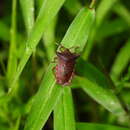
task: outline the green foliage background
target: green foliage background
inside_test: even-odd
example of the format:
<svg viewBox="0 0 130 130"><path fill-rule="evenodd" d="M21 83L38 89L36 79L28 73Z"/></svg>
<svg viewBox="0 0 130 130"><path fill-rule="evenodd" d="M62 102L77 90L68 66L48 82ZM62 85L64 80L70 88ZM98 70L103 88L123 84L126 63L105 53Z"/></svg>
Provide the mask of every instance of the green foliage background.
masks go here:
<svg viewBox="0 0 130 130"><path fill-rule="evenodd" d="M1 0L0 3L0 130L52 130L101 130L128 130L130 126L130 41L129 37L130 33L130 4L129 0L97 0L93 8L89 8L91 1L87 0L15 0ZM65 48L78 47L76 53L80 53L80 57L77 61L75 68L76 74L70 86L64 87L56 84L56 81L52 69L56 64L52 62L55 56L55 52L59 49L57 44L62 44Z"/></svg>

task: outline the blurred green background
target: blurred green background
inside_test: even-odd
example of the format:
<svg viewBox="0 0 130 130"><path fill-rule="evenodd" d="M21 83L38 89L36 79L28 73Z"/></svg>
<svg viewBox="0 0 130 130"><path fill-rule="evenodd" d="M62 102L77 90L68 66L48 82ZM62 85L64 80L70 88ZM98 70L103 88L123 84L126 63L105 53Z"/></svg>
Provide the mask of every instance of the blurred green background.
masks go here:
<svg viewBox="0 0 130 130"><path fill-rule="evenodd" d="M64 4L60 10L57 15L52 21L46 29L37 47L34 51L22 73L19 80L16 85L17 86L13 96L10 101L10 96L7 95L13 76L15 76L16 67L22 57L23 53L24 53L25 43L37 16L39 12L41 6L44 0L30 0L28 3L27 0L1 0L0 3L0 130L23 130L26 120L32 104L32 100L38 89L43 75L47 68L55 53L57 47L56 43L60 44L60 42L65 34L69 26L81 8L85 6L89 6L91 0L66 0ZM107 76L109 75L113 81L116 86L116 90L117 95L121 95L121 102L130 109L130 0L97 0L95 7L96 11L96 19L89 36L88 41L83 51L76 67L76 74L85 75L82 69L82 62L88 61ZM120 126L124 127L128 127L130 123L123 117L119 117L111 113L86 94L86 93L76 86L72 89L73 93L75 116L77 122L83 122L96 123ZM92 124L86 128L80 127L80 123L78 123L77 126L79 130L83 130L87 129L92 130L115 130L120 128L112 128L112 126L100 126ZM45 126L44 130L51 130L53 127L53 116L51 115L48 120ZM12 53L12 57L16 57L13 60L12 65L8 65L11 58L10 53ZM29 10L34 13L28 14ZM28 7L29 3L32 8Z"/></svg>

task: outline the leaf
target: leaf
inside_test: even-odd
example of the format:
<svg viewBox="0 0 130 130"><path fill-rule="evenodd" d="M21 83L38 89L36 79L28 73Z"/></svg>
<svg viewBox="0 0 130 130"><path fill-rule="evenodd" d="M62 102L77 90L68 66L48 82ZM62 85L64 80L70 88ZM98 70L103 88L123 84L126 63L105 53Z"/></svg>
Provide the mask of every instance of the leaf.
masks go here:
<svg viewBox="0 0 130 130"><path fill-rule="evenodd" d="M111 36L116 36L116 35L128 30L129 29L128 26L124 20L120 18L118 18L116 19L111 21L107 21L102 24L102 25L99 29L97 35L97 40L101 40Z"/></svg>
<svg viewBox="0 0 130 130"><path fill-rule="evenodd" d="M88 59L88 58L95 43L94 42L94 41L96 38L98 31L99 28L101 24L102 24L105 17L105 15L106 17L112 7L117 1L118 0L102 0L97 8L96 13L96 20L95 25L92 31L91 30L91 34L89 38L88 43L84 51L83 57L84 59Z"/></svg>
<svg viewBox="0 0 130 130"><path fill-rule="evenodd" d="M73 15L74 15L79 11L82 6L78 0L66 0L66 2L64 4L65 7L69 12L70 13Z"/></svg>
<svg viewBox="0 0 130 130"><path fill-rule="evenodd" d="M82 77L85 77L92 82L97 84L105 88L111 88L111 85L108 81L108 80L104 74L100 71L93 65L88 62L83 60L84 59L79 59L76 65L76 70L78 75ZM81 68L82 65L82 70Z"/></svg>
<svg viewBox="0 0 130 130"><path fill-rule="evenodd" d="M51 64L49 67L47 72L46 73L40 86L40 88L34 99L34 103L33 103L31 111L26 124L24 130L38 130L42 129L42 128L47 120L54 107L58 100L61 96L62 92L62 87L56 87L55 84L55 79L53 74L52 73L52 69L54 65Z"/></svg>
<svg viewBox="0 0 130 130"><path fill-rule="evenodd" d="M47 27L48 29L44 32L43 36L44 44L46 51L48 60L51 61L53 56L55 55L55 43L54 45L55 41L55 28L57 21L57 15L51 22L49 26Z"/></svg>
<svg viewBox="0 0 130 130"><path fill-rule="evenodd" d="M130 60L130 50L129 52L130 48L130 40L128 40L126 44L122 47L117 56L115 60L111 69L111 75L114 79L118 79L120 75L128 64Z"/></svg>
<svg viewBox="0 0 130 130"><path fill-rule="evenodd" d="M50 64L48 70L44 76L44 77L39 90L34 100L34 105L33 103L32 109L29 115L28 120L25 126L25 130L37 130L41 129L44 125L54 107L60 97L60 96L62 92L62 87L55 86L55 80L52 70L54 66L54 64ZM92 18L95 16L91 16L90 18L90 14L93 15L93 10L88 10L87 8L83 8L76 18L74 20L70 26L64 38L63 39L64 43L62 44L67 46L64 47L69 47L69 45L70 45L75 46L73 45L77 44L77 39L81 47L83 47L87 39L86 36L88 37L87 35L89 30L87 30L86 27L82 27L85 26L89 27L88 26L87 24L92 25L94 19ZM84 22L83 17L85 17L85 21ZM69 44L69 41L74 41L72 42ZM79 38L84 38L84 40L83 40ZM81 28L80 31L79 33L79 28ZM81 20L79 19L82 18ZM90 27L88 28L89 29L90 29ZM73 32L75 31L76 33ZM79 23L80 21L80 25ZM76 36L76 40L75 38Z"/></svg>
<svg viewBox="0 0 130 130"><path fill-rule="evenodd" d="M90 123L77 123L76 126L77 126L77 130L88 130L86 129L91 130L130 130L128 128L120 127L112 125L104 124Z"/></svg>
<svg viewBox="0 0 130 130"><path fill-rule="evenodd" d="M77 85L81 86L82 89L90 96L96 101L103 106L108 110L114 114L118 115L119 116L124 116L125 114L125 112L122 107L119 101L115 95L108 89L101 87L103 86L97 85L98 84L92 82L86 78L81 77L77 76L76 79L77 83L76 81Z"/></svg>
<svg viewBox="0 0 130 130"><path fill-rule="evenodd" d="M9 39L9 37L6 37L10 35L9 31L9 27L1 20L0 21L0 39L3 40L8 41Z"/></svg>
<svg viewBox="0 0 130 130"><path fill-rule="evenodd" d="M126 21L129 26L130 26L130 13L128 9L122 4L119 2L115 4L113 10Z"/></svg>
<svg viewBox="0 0 130 130"><path fill-rule="evenodd" d="M111 8L116 5L115 2L116 4L117 2L117 0L111 0L105 1L107 0L102 0L99 5L96 11L96 26L98 26L98 28L101 24L104 18ZM115 5L114 5L114 4L115 4Z"/></svg>
<svg viewBox="0 0 130 130"><path fill-rule="evenodd" d="M81 52L83 49L87 41L89 33L91 29L95 19L95 10L93 9L92 9L85 8L81 9L79 13L76 17L75 19L70 26L71 26L67 31L64 38L63 39L61 43L64 47L68 48L75 47L80 47L78 48L79 50L77 51Z"/></svg>
<svg viewBox="0 0 130 130"><path fill-rule="evenodd" d="M21 6L24 19L25 25L27 32L28 35L30 33L34 23L34 0L20 0L20 2Z"/></svg>
<svg viewBox="0 0 130 130"><path fill-rule="evenodd" d="M74 115L73 102L72 98L71 89L70 87L65 87L67 88L64 88L63 96L57 104L54 110L54 130L61 130L59 129L66 130L76 130Z"/></svg>
<svg viewBox="0 0 130 130"><path fill-rule="evenodd" d="M26 43L27 46L26 47L25 53L23 55L22 59L21 59L17 69L16 74L12 82L11 87L9 91L10 95L12 92L13 94L12 89L14 92L15 88L13 89L14 86L19 77L25 66L29 58L36 47L39 41L42 36L43 33L46 29L46 27L52 20L58 12L62 5L63 5L64 1L65 0L53 0L53 2L50 0L45 0L43 5L42 6L38 16L34 25L30 34Z"/></svg>
<svg viewBox="0 0 130 130"><path fill-rule="evenodd" d="M7 77L8 85L9 87L12 80L12 77L16 76L15 75L16 70L17 66L17 62L16 49L17 51L16 44L16 11L17 13L16 9L17 5L17 0L13 0L12 3L12 17L10 33L11 38L10 39L9 54L8 60L7 71L6 77Z"/></svg>

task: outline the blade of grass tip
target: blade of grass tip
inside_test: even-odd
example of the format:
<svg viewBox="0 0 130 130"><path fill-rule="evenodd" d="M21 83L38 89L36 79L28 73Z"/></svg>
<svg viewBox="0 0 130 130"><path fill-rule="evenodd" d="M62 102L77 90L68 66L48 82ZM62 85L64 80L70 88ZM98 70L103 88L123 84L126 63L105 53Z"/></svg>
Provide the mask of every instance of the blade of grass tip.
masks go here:
<svg viewBox="0 0 130 130"><path fill-rule="evenodd" d="M130 48L130 40L127 41L127 42L121 49L117 55L117 56L112 66L111 71L110 73L113 80L117 80L129 62L130 60L130 50L129 52Z"/></svg>
<svg viewBox="0 0 130 130"><path fill-rule="evenodd" d="M77 76L76 75L77 84L80 85L83 90L96 101L103 106L108 110L114 114L120 117L122 116L126 116L127 117L125 112L116 96L108 89L104 89L102 86L98 85L97 84L90 81L86 78L81 77Z"/></svg>
<svg viewBox="0 0 130 130"><path fill-rule="evenodd" d="M53 64L50 64L48 70L44 76L44 78L42 82L39 90L34 100L34 105L33 103L32 109L29 115L28 120L25 126L25 130L38 130L42 128L49 116L53 108L56 103L62 92L62 87L56 87L55 84L55 80L52 70L54 66ZM78 42L82 48L85 43L87 39L86 36L90 30L90 26L89 28L88 25L92 26L92 24L94 20L94 10L85 8L83 8L79 13L70 26L64 38L63 37L64 44L68 48L71 43L71 46L75 46L73 45L77 44L77 39L78 41ZM79 33L79 29L80 27L80 31ZM70 44L66 44L66 43L70 43ZM85 17L85 21L84 19ZM87 30L87 26L88 28ZM75 33L76 32L78 33Z"/></svg>
<svg viewBox="0 0 130 130"><path fill-rule="evenodd" d="M88 42L87 47L86 45L85 50L83 55L83 59L88 59L89 56L94 45L94 39L97 39L95 38L97 33L98 29L102 23L105 17L106 16L108 16L105 14L109 13L109 12L112 7L117 1L118 0L102 0L96 10L96 22L94 27L92 31L91 30L91 35Z"/></svg>
<svg viewBox="0 0 130 130"><path fill-rule="evenodd" d="M54 130L61 130L59 129L66 130L76 130L74 115L73 102L72 96L71 89L70 87L66 87L65 89L64 87L64 91L62 96L63 96L60 100L56 106L54 110Z"/></svg>
<svg viewBox="0 0 130 130"><path fill-rule="evenodd" d="M95 19L95 11L94 9L84 8L80 10L80 11L73 22L72 23L66 33L62 41L61 42L62 45L67 48L75 47L79 47L78 50L80 52L82 51L87 41L89 33L91 29Z"/></svg>
<svg viewBox="0 0 130 130"><path fill-rule="evenodd" d="M54 66L55 65L51 64L48 69L46 73L40 86L40 88L38 92L34 98L34 102L32 106L31 111L28 118L27 122L26 122L24 130L38 130L42 129L42 128L45 124L47 120L55 105L61 96L62 92L62 87L58 86L56 88L55 83L55 78L53 74L52 69Z"/></svg>
<svg viewBox="0 0 130 130"><path fill-rule="evenodd" d="M20 0L20 2L21 6L24 19L25 25L27 32L28 36L31 31L34 23L34 0Z"/></svg>
<svg viewBox="0 0 130 130"><path fill-rule="evenodd" d="M52 0L45 0L41 8L38 16L31 32L27 40L26 45L25 53L23 55L22 59L20 61L19 65L18 65L16 73L14 77L13 78L13 79L10 90L9 89L9 94L13 93L12 91L16 90L14 86L19 77L25 66L29 58L36 47L39 41L42 36L44 31L46 30L46 26L49 25L49 24L58 12L61 7L63 4L65 0L53 0L53 3Z"/></svg>
<svg viewBox="0 0 130 130"><path fill-rule="evenodd" d="M130 13L128 9L122 4L119 2L116 4L115 3L113 10L127 22L130 27Z"/></svg>
<svg viewBox="0 0 130 130"><path fill-rule="evenodd" d="M8 85L10 86L12 79L13 76L14 78L15 74L17 65L17 61L16 48L16 11L17 13L16 8L17 4L17 0L13 0L12 3L12 19L11 24L10 37L11 35L10 43L9 52L9 56L7 68L7 75Z"/></svg>

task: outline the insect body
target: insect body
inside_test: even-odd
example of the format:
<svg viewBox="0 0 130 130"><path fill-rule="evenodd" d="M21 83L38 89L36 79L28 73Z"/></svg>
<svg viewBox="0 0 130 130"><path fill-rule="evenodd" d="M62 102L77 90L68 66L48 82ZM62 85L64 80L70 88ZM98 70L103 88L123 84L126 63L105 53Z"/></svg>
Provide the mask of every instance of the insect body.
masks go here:
<svg viewBox="0 0 130 130"><path fill-rule="evenodd" d="M66 48L64 48L64 51L60 52L56 52L57 56L57 60L58 60L57 64L54 69L55 69L55 73L56 81L58 84L63 85L63 86L68 85L70 84L72 79L74 75L74 68L76 60L79 56L78 54L70 52L70 50Z"/></svg>

